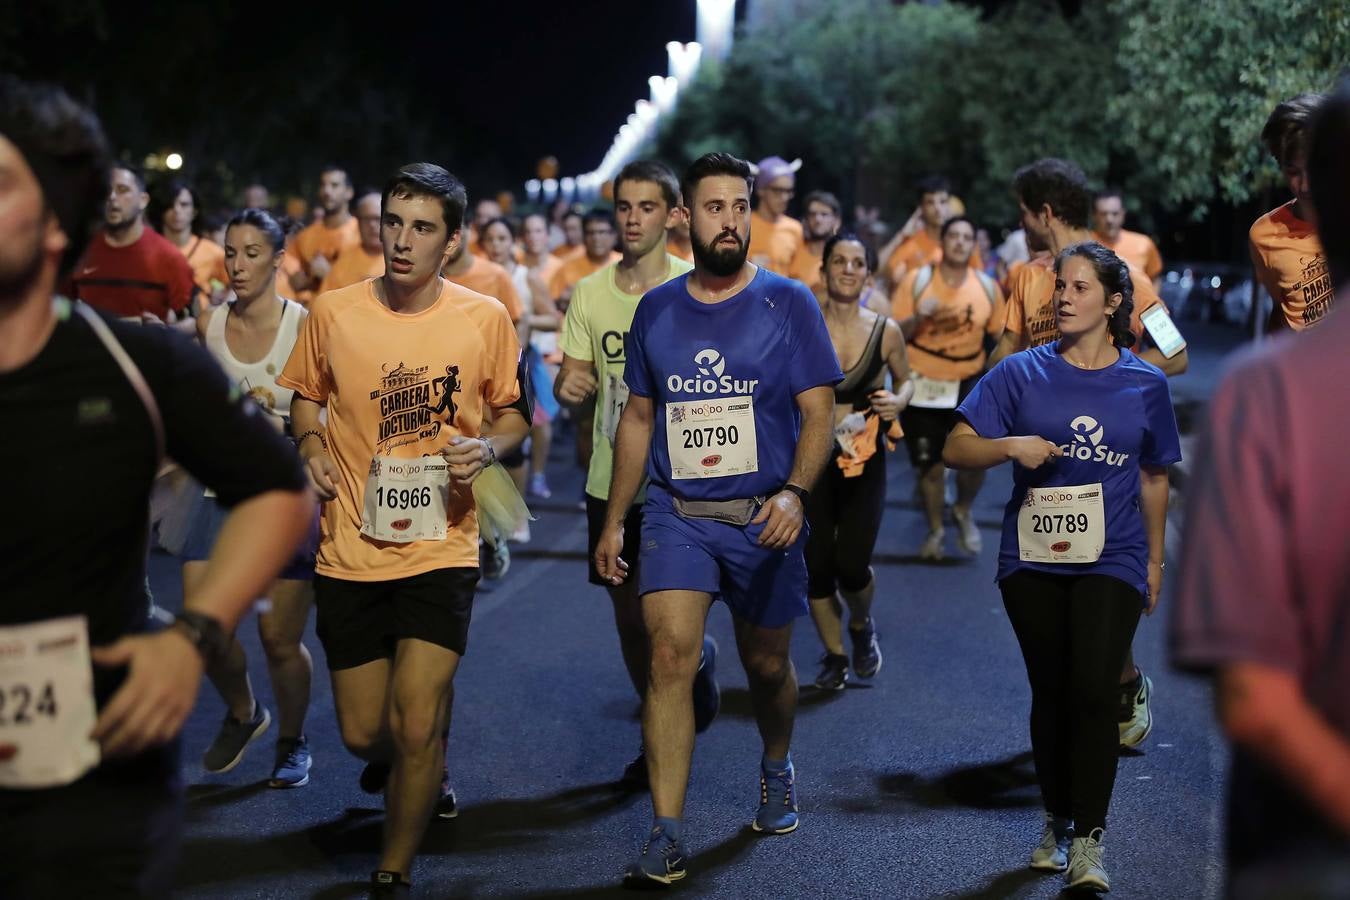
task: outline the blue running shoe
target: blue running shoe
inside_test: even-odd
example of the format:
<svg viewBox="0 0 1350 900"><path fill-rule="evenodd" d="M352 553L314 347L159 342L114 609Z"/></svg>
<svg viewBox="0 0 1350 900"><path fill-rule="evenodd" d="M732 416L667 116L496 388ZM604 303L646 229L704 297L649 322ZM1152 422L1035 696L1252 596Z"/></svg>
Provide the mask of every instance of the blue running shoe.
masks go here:
<svg viewBox="0 0 1350 900"><path fill-rule="evenodd" d="M686 875L685 863L687 854L680 842L669 837L659 824L652 828L648 839L643 845L638 861L628 868L625 874L625 881L643 884L657 883L667 885L683 879Z"/></svg>
<svg viewBox="0 0 1350 900"><path fill-rule="evenodd" d="M772 834L786 834L795 830L799 824L798 807L795 792L795 770L790 761L786 771L772 773L761 770L761 803L752 825L754 831Z"/></svg>
<svg viewBox="0 0 1350 900"><path fill-rule="evenodd" d="M696 733L702 733L710 726L717 716L720 709L720 689L716 679L716 660L719 646L711 636L704 636L700 662L693 686L693 699Z"/></svg>
<svg viewBox="0 0 1350 900"><path fill-rule="evenodd" d="M303 735L294 739L283 738L278 741L274 769L268 783L270 788L294 788L308 784L312 758L306 739Z"/></svg>

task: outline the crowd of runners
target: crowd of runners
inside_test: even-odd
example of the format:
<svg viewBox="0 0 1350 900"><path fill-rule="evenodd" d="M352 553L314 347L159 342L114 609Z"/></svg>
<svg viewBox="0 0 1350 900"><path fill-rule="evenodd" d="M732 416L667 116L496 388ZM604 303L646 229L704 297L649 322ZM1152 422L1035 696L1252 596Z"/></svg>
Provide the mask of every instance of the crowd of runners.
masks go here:
<svg viewBox="0 0 1350 900"><path fill-rule="evenodd" d="M1156 291L1163 264L1153 240L1123 228L1125 199L1063 158L1030 159L1011 179L1021 218L1000 246L943 177L916 182L913 214L892 236L848 227L836 196L813 191L791 216L800 163L708 152L677 173L653 159L626 164L604 204L516 214L430 161L359 175L335 164L317 173L317 207L301 229L254 184L223 221L209 223L192 183L154 184L112 155L95 116L55 89L0 78L0 415L8 434L60 434L72 451L52 471L26 442L6 442L9 499L0 609L0 701L25 706L0 718L0 820L25 863L12 872L18 896L160 896L170 889L182 811L182 768L227 772L265 740L273 749L270 787L300 789L316 774L305 728L313 677L329 677L344 749L364 761L360 788L384 796L384 834L371 894L405 896L428 823L459 814L446 747L478 581L509 577L510 549L533 539L521 503L554 499L550 466L581 466L589 578L610 599L620 654L643 714L632 759L615 760L615 779L651 793L652 824L624 875L632 883L672 884L691 871L684 814L695 738L718 717L720 648L704 629L713 602L728 607L761 741L757 799L746 810L755 832L784 836L802 825L791 746L799 682L788 652L794 622L809 613L819 639L818 690L881 676L886 643L870 615L875 600L902 587L872 568L893 451L905 445L926 532L913 563L984 556L973 509L988 469L1012 463L995 573L1031 686L1030 737L1045 818L1027 826L1030 867L1064 874L1068 888L1107 891L1106 826L1120 748L1141 746L1153 728L1152 682L1133 660L1135 629L1163 598L1170 466L1182 458L1168 379L1187 371L1187 344ZM1295 197L1251 226L1252 261L1275 303L1274 325L1296 332L1345 328L1330 312L1350 262L1321 248L1327 185L1310 180L1313 122L1322 141L1344 139L1345 88L1281 102L1261 134ZM1344 628L1304 655L1242 623L1238 577L1192 555L1176 653L1184 664L1213 671L1245 656L1311 678L1346 676ZM180 763L176 739L205 674L227 709L214 740ZM1347 776L1294 783L1330 840L1350 834ZM150 540L182 559L183 610L157 609L144 576ZM1338 691L1306 690L1325 717L1322 751L1347 761L1344 678ZM236 629L254 608L276 710L259 701ZM1274 521L1226 553L1270 557ZM1318 606L1318 622L1344 621L1345 584ZM1273 380L1271 406L1250 414L1278 417L1287 397ZM1267 623L1301 613L1268 597ZM1212 536L1247 513L1235 509L1204 526ZM1255 752L1267 772L1302 763ZM302 640L313 609L322 655ZM550 453L560 433L576 446L574 459ZM91 820L116 814L112 832Z"/></svg>

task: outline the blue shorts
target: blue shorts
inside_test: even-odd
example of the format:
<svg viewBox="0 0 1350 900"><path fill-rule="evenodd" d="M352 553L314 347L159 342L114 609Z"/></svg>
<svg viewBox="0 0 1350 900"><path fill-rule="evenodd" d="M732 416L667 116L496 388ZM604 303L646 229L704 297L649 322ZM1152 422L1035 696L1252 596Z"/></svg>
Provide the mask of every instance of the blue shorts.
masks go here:
<svg viewBox="0 0 1350 900"><path fill-rule="evenodd" d="M804 555L807 533L805 523L796 543L785 550L767 550L756 543L764 528L763 524L740 527L713 520L684 518L675 512L669 493L651 484L643 510L638 593L643 595L662 590L685 590L720 595L736 617L765 628L780 628L808 612L806 567Z"/></svg>
<svg viewBox="0 0 1350 900"><path fill-rule="evenodd" d="M229 511L220 505L216 497L200 497L193 514L180 555L183 561L199 561L208 559ZM314 578L314 570L319 538L319 514L317 510L308 533L293 557L278 576L279 579L309 581Z"/></svg>

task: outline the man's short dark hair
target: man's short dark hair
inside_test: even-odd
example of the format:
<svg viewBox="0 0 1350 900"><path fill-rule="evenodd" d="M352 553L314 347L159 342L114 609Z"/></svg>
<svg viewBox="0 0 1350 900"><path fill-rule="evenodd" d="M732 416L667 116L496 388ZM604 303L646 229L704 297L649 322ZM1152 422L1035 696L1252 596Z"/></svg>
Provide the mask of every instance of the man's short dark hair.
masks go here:
<svg viewBox="0 0 1350 900"><path fill-rule="evenodd" d="M916 197L921 203L923 196L938 193L950 193L951 187L949 180L943 176L933 175L919 179L915 184Z"/></svg>
<svg viewBox="0 0 1350 900"><path fill-rule="evenodd" d="M123 160L118 160L113 162L110 167L110 171L124 171L131 175L136 184L138 189L143 192L146 191L147 182L143 170L134 164Z"/></svg>
<svg viewBox="0 0 1350 900"><path fill-rule="evenodd" d="M817 203L828 206L836 217L842 215L842 207L840 202L834 194L826 191L817 190L807 194L803 201L802 209L804 214L809 211L811 203Z"/></svg>
<svg viewBox="0 0 1350 900"><path fill-rule="evenodd" d="M940 228L940 240L945 240L950 228L959 223L964 223L970 226L972 233L972 237L978 230L978 228L972 219L964 215L957 215L946 220Z"/></svg>
<svg viewBox="0 0 1350 900"><path fill-rule="evenodd" d="M570 218L574 217L585 220L582 213L576 209L569 209L560 217L560 222L565 222Z"/></svg>
<svg viewBox="0 0 1350 900"><path fill-rule="evenodd" d="M61 88L49 84L27 83L10 75L0 75L0 133L18 149L39 182L45 208L55 215L69 242L60 265L60 275L68 273L83 253L95 225L101 222L101 214L108 194L109 150L98 119L93 113L70 98Z"/></svg>
<svg viewBox="0 0 1350 900"><path fill-rule="evenodd" d="M599 223L606 225L612 229L616 229L615 220L612 214L608 209L596 208L588 211L582 217L583 234L588 225Z"/></svg>
<svg viewBox="0 0 1350 900"><path fill-rule="evenodd" d="M680 204L680 185L675 175L666 165L654 160L636 160L625 165L615 178L613 184L614 199L617 204L621 184L626 181L655 183L660 189L668 210L677 208Z"/></svg>
<svg viewBox="0 0 1350 900"><path fill-rule="evenodd" d="M1307 163L1312 203L1316 212L1319 236L1327 261L1334 288L1339 291L1350 285L1350 173L1345 162L1350 155L1350 75L1343 76L1339 84L1319 105L1308 132Z"/></svg>
<svg viewBox="0 0 1350 900"><path fill-rule="evenodd" d="M1025 206L1034 212L1039 212L1043 205L1049 204L1054 216L1073 228L1087 228L1092 197L1085 174L1076 164L1059 158L1044 158L1018 169L1013 178L1013 191Z"/></svg>
<svg viewBox="0 0 1350 900"><path fill-rule="evenodd" d="M400 198L422 196L435 197L441 201L443 209L443 218L450 235L461 228L467 203L466 189L459 179L442 167L428 162L420 162L406 165L398 170L387 183L382 194L382 210L392 196Z"/></svg>
<svg viewBox="0 0 1350 900"><path fill-rule="evenodd" d="M346 186L350 187L354 186L348 169L343 165L339 163L330 163L321 167L319 171L320 179L324 175L330 172L340 172L343 176Z"/></svg>
<svg viewBox="0 0 1350 900"><path fill-rule="evenodd" d="M1096 192L1093 198L1093 209L1095 210L1097 202L1104 199L1114 198L1120 200L1124 205L1124 193L1120 188L1109 186Z"/></svg>
<svg viewBox="0 0 1350 900"><path fill-rule="evenodd" d="M1308 133L1313 117L1325 96L1320 93L1309 92L1300 94L1278 104L1269 116L1261 134L1261 141L1280 166L1286 165L1300 152L1306 148Z"/></svg>
<svg viewBox="0 0 1350 900"><path fill-rule="evenodd" d="M698 184L704 178L719 176L732 176L744 178L747 185L747 192L753 191L754 178L750 163L729 153L714 152L703 155L696 160L686 169L682 183L683 198L686 204L691 204Z"/></svg>

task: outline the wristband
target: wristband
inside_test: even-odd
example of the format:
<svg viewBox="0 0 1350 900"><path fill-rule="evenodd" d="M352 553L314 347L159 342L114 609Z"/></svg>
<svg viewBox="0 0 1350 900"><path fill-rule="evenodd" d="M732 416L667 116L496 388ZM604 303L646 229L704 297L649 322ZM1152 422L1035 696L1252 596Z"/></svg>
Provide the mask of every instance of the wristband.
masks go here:
<svg viewBox="0 0 1350 900"><path fill-rule="evenodd" d="M802 487L795 484L787 483L782 487L781 491L791 493L798 497L803 506L805 506L809 497L809 491Z"/></svg>
<svg viewBox="0 0 1350 900"><path fill-rule="evenodd" d="M174 624L189 640L198 651L205 662L212 662L222 658L227 648L228 638L221 624L214 618L208 615L187 610L175 614Z"/></svg>
<svg viewBox="0 0 1350 900"><path fill-rule="evenodd" d="M485 437L478 438L483 444L487 451L487 458L483 463L483 468L489 467L497 462L497 457L495 449L489 439Z"/></svg>
<svg viewBox="0 0 1350 900"><path fill-rule="evenodd" d="M296 439L297 450L305 439L310 436L316 436L320 441L324 451L327 452L328 448L325 435L319 429L310 429L300 434Z"/></svg>

